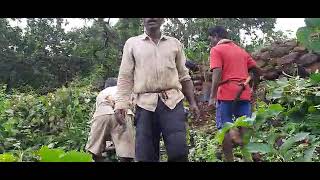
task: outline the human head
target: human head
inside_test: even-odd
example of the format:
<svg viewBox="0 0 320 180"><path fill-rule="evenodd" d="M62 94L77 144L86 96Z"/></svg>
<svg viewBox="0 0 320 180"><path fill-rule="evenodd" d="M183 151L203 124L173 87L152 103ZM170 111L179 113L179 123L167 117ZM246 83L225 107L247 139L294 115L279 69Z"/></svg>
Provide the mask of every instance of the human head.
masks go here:
<svg viewBox="0 0 320 180"><path fill-rule="evenodd" d="M111 86L116 86L117 84L117 78L108 78L105 82L105 84L104 88L113 87Z"/></svg>
<svg viewBox="0 0 320 180"><path fill-rule="evenodd" d="M164 23L164 18L143 18L143 21L145 29L149 32L160 30L161 25Z"/></svg>
<svg viewBox="0 0 320 180"><path fill-rule="evenodd" d="M199 70L198 64L197 64L194 62L190 60L186 60L185 66L190 70L192 71L196 71Z"/></svg>
<svg viewBox="0 0 320 180"><path fill-rule="evenodd" d="M222 39L227 39L228 37L228 33L226 29L221 26L217 26L213 27L210 27L208 31L209 35L208 39L209 39L212 46L214 46Z"/></svg>

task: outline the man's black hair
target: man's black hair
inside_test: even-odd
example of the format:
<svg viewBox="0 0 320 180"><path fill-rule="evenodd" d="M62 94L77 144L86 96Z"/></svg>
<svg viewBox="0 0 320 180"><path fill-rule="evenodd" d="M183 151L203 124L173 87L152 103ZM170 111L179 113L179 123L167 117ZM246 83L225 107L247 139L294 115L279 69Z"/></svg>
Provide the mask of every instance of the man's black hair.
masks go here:
<svg viewBox="0 0 320 180"><path fill-rule="evenodd" d="M226 29L224 27L220 26L217 26L209 28L208 32L210 36L215 37L217 37L223 39L227 39L228 37L228 33Z"/></svg>
<svg viewBox="0 0 320 180"><path fill-rule="evenodd" d="M186 64L185 62L186 67L192 71L197 71L198 69L198 67L196 63L190 60L186 60Z"/></svg>
<svg viewBox="0 0 320 180"><path fill-rule="evenodd" d="M105 87L103 88L113 87L111 86L116 86L117 84L117 78L108 78L105 82Z"/></svg>

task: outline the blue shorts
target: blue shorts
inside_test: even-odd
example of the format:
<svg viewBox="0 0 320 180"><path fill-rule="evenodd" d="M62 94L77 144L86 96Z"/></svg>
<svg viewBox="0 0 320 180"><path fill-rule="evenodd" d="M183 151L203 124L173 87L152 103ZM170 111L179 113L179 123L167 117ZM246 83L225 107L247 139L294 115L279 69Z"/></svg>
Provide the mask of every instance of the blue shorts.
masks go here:
<svg viewBox="0 0 320 180"><path fill-rule="evenodd" d="M233 101L222 101L218 100L216 106L216 125L218 129L224 128L223 127L224 123L229 122L233 123L236 118L243 116L251 117L252 112L251 111L251 105L249 101L239 101L235 104L233 106Z"/></svg>

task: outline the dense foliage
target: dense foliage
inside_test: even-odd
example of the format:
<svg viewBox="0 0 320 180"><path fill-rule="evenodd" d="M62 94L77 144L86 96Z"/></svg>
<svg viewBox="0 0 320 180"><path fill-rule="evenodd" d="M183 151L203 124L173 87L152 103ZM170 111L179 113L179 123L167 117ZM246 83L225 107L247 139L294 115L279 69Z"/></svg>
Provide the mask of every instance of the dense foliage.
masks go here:
<svg viewBox="0 0 320 180"><path fill-rule="evenodd" d="M214 155L221 151L218 147L222 143L225 133L232 128L244 127L249 128L245 141L245 147L237 149L236 154L241 161L268 161L272 162L311 161L319 161L319 151L320 139L319 128L320 124L319 120L320 110L319 106L320 102L320 91L319 87L320 79L320 74L316 73L307 79L296 77L282 78L276 81L272 81L266 82L267 92L267 98L270 102L260 102L259 107L254 113L251 118L240 117L233 123L227 123L222 130L217 133L214 138L211 133L205 135L199 131L194 135L197 140L193 149L191 154L194 161L218 161L216 156Z"/></svg>
<svg viewBox="0 0 320 180"><path fill-rule="evenodd" d="M311 51L313 51L319 53L320 53L320 18L305 18L305 22L306 26L304 27L299 28L297 32L297 37L300 42Z"/></svg>
<svg viewBox="0 0 320 180"><path fill-rule="evenodd" d="M117 75L124 43L128 38L143 33L142 19L136 18L120 18L115 25L111 26L108 19L99 18L85 19L93 22L91 26L86 26L66 32L63 27L67 20L58 18L30 18L26 20L27 24L25 28L9 26L10 19L1 18L0 23L0 119L0 161L38 161L42 162L53 161L91 161L89 154L83 152L89 130L89 122L94 109L96 95L101 90L105 79ZM252 128L247 145L244 149L237 149L236 155L241 159L250 159L248 153L259 154L261 160L266 161L317 161L317 153L319 130L317 119L320 115L318 108L320 103L317 83L320 83L316 74L309 79L293 78L284 78L267 84L269 102L265 104L261 103L254 117L247 119L240 119L226 128L235 128L239 126L246 126ZM257 39L255 44L247 48L252 49L273 38L283 37L283 35L272 31L275 22L275 18L169 18L167 23L164 27L164 32L181 40L185 46L185 51L189 59L200 62L207 63L209 48L207 38L207 28L217 24L226 26L231 32L231 37L243 46L242 41L239 37L240 29L250 34L254 34L256 29L260 29L270 39ZM219 162L224 160L220 156L220 144L223 134L217 134L214 127L209 133L189 128L188 139L191 161L210 161ZM279 136L283 142L282 146L269 146L273 143L279 141ZM273 133L275 137L269 137Z"/></svg>

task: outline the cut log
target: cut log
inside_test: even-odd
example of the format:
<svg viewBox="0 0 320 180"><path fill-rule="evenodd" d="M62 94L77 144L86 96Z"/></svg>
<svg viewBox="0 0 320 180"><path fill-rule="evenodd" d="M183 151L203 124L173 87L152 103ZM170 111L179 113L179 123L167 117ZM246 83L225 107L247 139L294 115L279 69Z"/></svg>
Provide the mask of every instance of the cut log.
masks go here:
<svg viewBox="0 0 320 180"><path fill-rule="evenodd" d="M311 64L317 61L319 58L316 54L310 53L308 53L303 55L298 59L296 60L297 64L304 66L306 66Z"/></svg>
<svg viewBox="0 0 320 180"><path fill-rule="evenodd" d="M251 56L255 61L256 59L256 61L261 59L260 54L260 52L253 52L251 55Z"/></svg>
<svg viewBox="0 0 320 180"><path fill-rule="evenodd" d="M316 62L312 64L307 66L306 68L305 66L306 71L309 73L316 72L318 69L320 72L320 62Z"/></svg>
<svg viewBox="0 0 320 180"><path fill-rule="evenodd" d="M260 53L267 52L265 51L270 51L270 47L265 47L260 49Z"/></svg>
<svg viewBox="0 0 320 180"><path fill-rule="evenodd" d="M297 45L297 41L295 40L289 40L291 41L286 41L284 44L288 47L292 49L294 49Z"/></svg>
<svg viewBox="0 0 320 180"><path fill-rule="evenodd" d="M270 52L270 57L273 58L278 58L283 56L289 53L291 49L290 47L273 47Z"/></svg>
<svg viewBox="0 0 320 180"><path fill-rule="evenodd" d="M269 64L270 65L264 66L266 67L261 68L264 72L268 72L274 70L275 69L274 66L273 66Z"/></svg>
<svg viewBox="0 0 320 180"><path fill-rule="evenodd" d="M277 62L279 58L271 58L268 62L268 64L272 66L276 66L277 64Z"/></svg>
<svg viewBox="0 0 320 180"><path fill-rule="evenodd" d="M268 51L261 53L260 58L261 60L268 61L270 58L270 52Z"/></svg>
<svg viewBox="0 0 320 180"><path fill-rule="evenodd" d="M263 74L263 78L267 80L274 80L278 78L279 77L279 73L275 70L273 71L266 72Z"/></svg>
<svg viewBox="0 0 320 180"><path fill-rule="evenodd" d="M281 58L277 59L277 64L279 65L283 65L292 63L299 57L299 53L297 52L293 52Z"/></svg>
<svg viewBox="0 0 320 180"><path fill-rule="evenodd" d="M263 60L257 60L256 62L258 67L262 68L266 66L267 64L267 62Z"/></svg>
<svg viewBox="0 0 320 180"><path fill-rule="evenodd" d="M295 47L292 51L294 52L305 53L307 52L307 49L306 48L301 46L299 46Z"/></svg>

